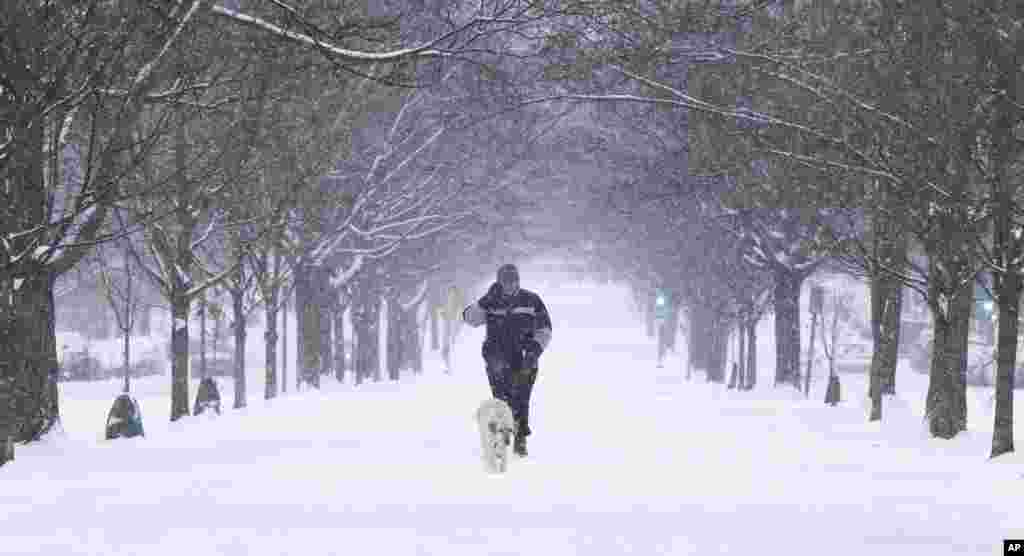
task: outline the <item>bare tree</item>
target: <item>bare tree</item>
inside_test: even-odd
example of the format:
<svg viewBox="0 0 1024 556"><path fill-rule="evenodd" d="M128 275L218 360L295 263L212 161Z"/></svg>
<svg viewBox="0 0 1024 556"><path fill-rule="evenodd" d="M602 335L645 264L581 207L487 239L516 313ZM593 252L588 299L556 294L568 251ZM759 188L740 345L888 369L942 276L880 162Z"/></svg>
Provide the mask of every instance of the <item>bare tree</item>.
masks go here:
<svg viewBox="0 0 1024 556"><path fill-rule="evenodd" d="M121 268L116 268L110 265L105 255L113 250L98 251L95 259L100 271L99 275L103 294L114 313L118 328L123 336L123 375L124 382L123 391L126 395L130 390L130 379L132 371L131 360L131 337L141 308L143 299L139 292L138 271L134 268L128 248L126 247L121 250Z"/></svg>
<svg viewBox="0 0 1024 556"><path fill-rule="evenodd" d="M32 2L7 2L0 23L5 58L0 83L0 178L6 185L0 203L3 212L0 218L0 322L2 343L0 408L6 416L0 439L37 440L59 420L56 380L56 343L53 320L53 290L55 279L79 262L97 238L124 176L139 160L131 156L131 131L149 99L174 96L182 91L173 86L161 90L164 60L197 13L200 1L182 3L163 11L136 10L134 6L96 2L78 9L57 10ZM77 164L64 168L77 145Z"/></svg>

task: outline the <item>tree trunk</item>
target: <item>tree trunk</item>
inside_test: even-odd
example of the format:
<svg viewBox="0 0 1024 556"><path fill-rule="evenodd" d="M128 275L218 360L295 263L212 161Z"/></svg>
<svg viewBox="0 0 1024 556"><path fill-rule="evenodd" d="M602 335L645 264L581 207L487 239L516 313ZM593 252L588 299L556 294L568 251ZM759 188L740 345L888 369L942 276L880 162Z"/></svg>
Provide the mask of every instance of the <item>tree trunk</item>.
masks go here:
<svg viewBox="0 0 1024 556"><path fill-rule="evenodd" d="M654 339L657 333L656 320L656 294L654 291L646 292L645 314L646 334L648 338Z"/></svg>
<svg viewBox="0 0 1024 556"><path fill-rule="evenodd" d="M1018 49L987 49L999 76L993 90L1003 91L1000 97L992 106L992 119L988 128L994 139L991 152L991 164L994 170L989 176L989 187L994 199L993 242L996 259L1002 268L1001 272L993 272L998 308L998 333L996 359L994 421L991 454L992 458L1014 451L1013 410L1019 323L1019 308L1022 284L1020 262L1022 243L1013 212L1017 206L1015 199L1021 187L1017 166L1022 146L1013 130L1019 123L1019 104L1015 105L1014 99L1020 99L1019 65L1022 58Z"/></svg>
<svg viewBox="0 0 1024 556"><path fill-rule="evenodd" d="M737 326L736 330L738 339L736 356L730 367L730 371L727 389L736 389L741 388L742 378L742 373L739 362L742 361L742 348L740 339L742 338L742 332L741 327Z"/></svg>
<svg viewBox="0 0 1024 556"><path fill-rule="evenodd" d="M322 376L331 374L334 361L332 334L332 327L334 320L334 314L337 304L337 296L333 294L335 289L330 285L330 271L323 266L316 274L315 296L317 300L319 331L320 365L318 373ZM319 385L319 378L317 384Z"/></svg>
<svg viewBox="0 0 1024 556"><path fill-rule="evenodd" d="M887 309L891 300L887 294L888 290L885 277L879 274L871 277L869 286L871 330L872 336L872 357L869 370L869 397L872 402L868 422L881 421L883 413L882 394L882 388L884 371L882 364L882 346L885 327L882 316ZM837 350L838 346L834 345L832 349Z"/></svg>
<svg viewBox="0 0 1024 556"><path fill-rule="evenodd" d="M379 382L383 381L382 367L380 359L382 348L386 358L386 337L383 330L387 316L384 312L385 300L381 294L377 294L375 297L376 326L374 332L374 338L373 347L375 355L375 363L372 368L373 376L375 382Z"/></svg>
<svg viewBox="0 0 1024 556"><path fill-rule="evenodd" d="M329 375L333 373L333 366L335 361L333 336L332 329L336 318L335 315L336 309L334 306L321 304L319 321L320 325L320 336L319 343L321 350L320 359L320 367L319 371L321 376Z"/></svg>
<svg viewBox="0 0 1024 556"><path fill-rule="evenodd" d="M0 280L0 466L14 459L14 447L19 428L14 402L15 360L19 352L16 340L19 330L17 320L13 307L13 293L10 281Z"/></svg>
<svg viewBox="0 0 1024 556"><path fill-rule="evenodd" d="M757 323L759 319L753 317L747 324L747 340L746 344L747 356L746 373L747 371L746 390L753 390L757 382L757 352L756 348L757 330Z"/></svg>
<svg viewBox="0 0 1024 556"><path fill-rule="evenodd" d="M245 408L247 404L246 355L247 332L244 302L245 291L241 288L231 288L231 292L233 312L234 338L235 342L234 351L234 400L233 409Z"/></svg>
<svg viewBox="0 0 1024 556"><path fill-rule="evenodd" d="M418 361L419 356L418 345L418 338L419 334L416 316L418 304L407 307L399 307L397 320L398 330L398 349L400 360L400 369L418 373Z"/></svg>
<svg viewBox="0 0 1024 556"><path fill-rule="evenodd" d="M942 301L938 300L939 310L933 307L934 335L927 396L926 401L926 412L932 437L948 439L965 429L966 424L960 399L963 394L958 391L961 380L963 360L961 335L970 312L972 288L961 288L946 307L942 307ZM932 288L936 295L946 295L938 293L937 288Z"/></svg>
<svg viewBox="0 0 1024 556"><path fill-rule="evenodd" d="M311 269L305 268L295 273L296 316L298 329L297 336L297 348L299 352L297 374L297 383L304 383L319 389L319 380L321 365L320 358L321 352L320 341L321 337L320 314L320 308L314 290L314 280Z"/></svg>
<svg viewBox="0 0 1024 556"><path fill-rule="evenodd" d="M726 327L721 318L714 318L712 321L711 334L707 364L706 377L708 382L720 383L724 383L726 378L726 353L728 341L728 332Z"/></svg>
<svg viewBox="0 0 1024 556"><path fill-rule="evenodd" d="M266 327L264 336L265 344L265 384L264 399L271 399L277 396L277 350L278 334L277 327L278 311L277 304L278 288L275 284L269 288L265 306Z"/></svg>
<svg viewBox="0 0 1024 556"><path fill-rule="evenodd" d="M956 372L953 376L953 398L956 402L955 409L957 432L967 431L967 353L971 332L971 316L974 311L974 284L961 290L961 295L954 296L952 324L953 323L958 361Z"/></svg>
<svg viewBox="0 0 1024 556"><path fill-rule="evenodd" d="M344 326L344 316L347 309L347 304L342 304L339 298L339 302L335 309L334 318L334 368L335 376L338 382L344 382L344 375L346 371L346 361L345 356L346 352Z"/></svg>
<svg viewBox="0 0 1024 556"><path fill-rule="evenodd" d="M1014 451L1014 398L1016 359L1019 337L1019 311L1022 286L1020 271L1021 240L1014 235L1013 196L1019 187L1006 173L1010 166L1009 143L997 146L995 159L998 169L990 185L995 201L993 234L995 254L1005 272L993 272L996 301L998 305L998 321L995 381L995 402L991 457L996 457ZM1008 132L1012 125L1008 111L999 112L998 126ZM1005 84L1012 92L1007 99L1015 97L1016 84L1009 79ZM1002 133L1001 137L1012 138L1012 133Z"/></svg>
<svg viewBox="0 0 1024 556"><path fill-rule="evenodd" d="M130 361L130 331L126 328L123 333L123 360L124 362L123 393L130 393L130 376L131 372Z"/></svg>
<svg viewBox="0 0 1024 556"><path fill-rule="evenodd" d="M282 305L282 365L281 388L282 393L287 393L289 360L288 347L288 311L290 303L290 294L284 298Z"/></svg>
<svg viewBox="0 0 1024 556"><path fill-rule="evenodd" d="M205 292L200 299L200 324L201 328L200 333L200 363L199 376L202 380L208 377L207 344L208 325L207 318L208 301Z"/></svg>
<svg viewBox="0 0 1024 556"><path fill-rule="evenodd" d="M354 331L355 347L355 356L354 360L356 384L360 384L366 379L379 374L379 339L380 317L380 299L370 283L373 279L369 276L359 277L352 306L352 313L351 318Z"/></svg>
<svg viewBox="0 0 1024 556"><path fill-rule="evenodd" d="M423 302L421 301L411 307L408 311L407 343L408 351L409 363L413 372L418 375L423 373L423 349L420 322L418 318Z"/></svg>
<svg viewBox="0 0 1024 556"><path fill-rule="evenodd" d="M883 316L883 321L885 328L886 336L881 347L883 357L881 375L881 392L883 396L887 395L892 396L896 395L895 382L896 371L898 366L903 299L902 285L895 285L892 300L888 306L888 310Z"/></svg>
<svg viewBox="0 0 1024 556"><path fill-rule="evenodd" d="M136 301L133 295L137 295L133 290L132 273L128 265L129 249L124 249L123 253L125 260L125 281L126 279L124 302L124 311L123 322L121 323L123 335L124 378L123 393L130 393L130 376L131 372L130 361L130 336L134 323L135 316L133 311Z"/></svg>
<svg viewBox="0 0 1024 556"><path fill-rule="evenodd" d="M746 342L745 317L741 317L737 326L737 367L738 373L736 386L738 390L746 390L745 386L746 382L746 363L745 356Z"/></svg>
<svg viewBox="0 0 1024 556"><path fill-rule="evenodd" d="M305 307L308 300L308 270L300 263L296 265L294 281L294 311L296 332L295 337L295 391L300 391L305 375L305 342L304 338L306 334Z"/></svg>
<svg viewBox="0 0 1024 556"><path fill-rule="evenodd" d="M171 339L172 361L172 387L170 420L175 421L182 417L189 415L189 396L188 392L189 368L189 346L188 319L190 308L190 302L182 285L175 285L171 293L172 335Z"/></svg>
<svg viewBox="0 0 1024 556"><path fill-rule="evenodd" d="M7 345L0 351L3 356L0 378L6 381L5 389L8 400L8 433L14 441L29 442L38 440L58 423L60 418L57 383L58 365L57 361L53 295L53 274L43 269L38 269L21 283L19 288L10 297L4 333L0 335L0 341Z"/></svg>
<svg viewBox="0 0 1024 556"><path fill-rule="evenodd" d="M698 304L691 308L691 324L688 329L688 357L689 363L692 368L708 370L711 364L713 350L715 320L712 312L705 306Z"/></svg>
<svg viewBox="0 0 1024 556"><path fill-rule="evenodd" d="M809 397L810 386L812 374L817 326L817 312L812 312L811 319L811 331L807 355L807 361L806 370L804 378L804 388L803 388L805 397Z"/></svg>
<svg viewBox="0 0 1024 556"><path fill-rule="evenodd" d="M432 351L438 351L440 347L439 320L439 310L440 304L435 300L430 301L428 306L430 323L430 327L431 347Z"/></svg>
<svg viewBox="0 0 1024 556"><path fill-rule="evenodd" d="M872 277L870 286L871 322L873 349L870 371L869 394L871 401L871 409L869 421L877 421L883 419L883 396L895 394L894 382L899 350L900 322L902 311L902 284L891 276L880 274Z"/></svg>
<svg viewBox="0 0 1024 556"><path fill-rule="evenodd" d="M788 268L779 266L774 271L775 284L774 297L776 344L776 371L775 384L787 383L800 390L799 358L800 354L800 308L799 303L801 286L805 276Z"/></svg>
<svg viewBox="0 0 1024 556"><path fill-rule="evenodd" d="M958 428L958 432L967 430L968 415L967 410L967 386L966 382L970 331L971 327L971 318L974 311L974 288L972 283L969 287L963 289L960 295L954 297L959 302L954 304L955 311L953 321L955 328L955 337L958 343L957 347L959 359L958 371L954 376L954 387Z"/></svg>
<svg viewBox="0 0 1024 556"><path fill-rule="evenodd" d="M385 342L386 346L385 352L387 359L385 363L389 380L399 381L402 362L402 355L403 331L401 323L401 308L396 297L390 297L385 301L387 325Z"/></svg>
<svg viewBox="0 0 1024 556"><path fill-rule="evenodd" d="M1014 451L1013 426L1013 405L1017 347L1018 343L1019 317L1018 311L1021 291L1021 280L1018 272L1011 272L1002 276L998 281L997 299L999 304L998 335L994 421L991 458Z"/></svg>

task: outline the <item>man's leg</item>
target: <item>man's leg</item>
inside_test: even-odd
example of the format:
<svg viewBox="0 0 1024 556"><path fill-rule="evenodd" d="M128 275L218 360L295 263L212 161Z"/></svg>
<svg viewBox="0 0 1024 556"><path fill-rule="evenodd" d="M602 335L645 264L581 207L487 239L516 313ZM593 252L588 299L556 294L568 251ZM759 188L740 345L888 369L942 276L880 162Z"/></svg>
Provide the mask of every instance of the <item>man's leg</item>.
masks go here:
<svg viewBox="0 0 1024 556"><path fill-rule="evenodd" d="M486 372L493 397L504 401L511 406L512 402L509 380L509 368L507 363L501 357L489 356L485 359L486 363Z"/></svg>
<svg viewBox="0 0 1024 556"><path fill-rule="evenodd" d="M511 406L517 425L517 431L515 447L516 453L524 457L527 453L526 446L526 437L533 433L529 424L529 411L530 399L537 374L537 370L523 370L518 372L513 391Z"/></svg>

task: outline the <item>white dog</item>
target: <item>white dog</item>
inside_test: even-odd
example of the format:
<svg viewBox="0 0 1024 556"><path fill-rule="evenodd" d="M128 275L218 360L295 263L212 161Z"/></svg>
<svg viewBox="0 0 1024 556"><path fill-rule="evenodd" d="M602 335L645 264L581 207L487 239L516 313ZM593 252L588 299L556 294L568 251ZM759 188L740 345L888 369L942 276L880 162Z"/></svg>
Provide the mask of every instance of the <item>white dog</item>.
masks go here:
<svg viewBox="0 0 1024 556"><path fill-rule="evenodd" d="M475 414L480 434L482 457L487 470L493 473L506 471L508 462L508 448L516 431L516 427L512 411L505 401L494 398L483 401Z"/></svg>

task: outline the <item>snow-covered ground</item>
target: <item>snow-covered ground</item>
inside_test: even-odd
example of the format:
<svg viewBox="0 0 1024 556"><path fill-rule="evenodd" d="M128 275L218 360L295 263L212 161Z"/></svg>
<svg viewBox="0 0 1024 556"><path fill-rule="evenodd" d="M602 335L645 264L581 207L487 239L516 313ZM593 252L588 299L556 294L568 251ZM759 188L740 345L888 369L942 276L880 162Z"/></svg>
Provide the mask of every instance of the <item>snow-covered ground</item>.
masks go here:
<svg viewBox="0 0 1024 556"><path fill-rule="evenodd" d="M423 376L357 387L326 379L322 391L291 392L273 401L262 401L263 383L258 357L250 360L249 407L214 419L190 417L169 424L169 377L148 377L133 384L148 435L141 439L103 441L104 417L120 387L119 381L61 384L64 432L17 451L17 459L0 470L0 554L196 555L368 554L405 555L818 554L847 555L1000 554L1002 538L1024 537L1024 457L1013 455L990 462L991 390L971 389L970 431L950 442L928 439L920 416L927 379L901 369L896 381L901 396L888 407L884 425L865 423L864 377L843 375L844 403L834 408L822 405L824 381L818 379L810 401L772 386L770 322L762 330L760 386L755 392L736 392L683 377L685 356L673 355L657 369L655 348L629 311L626 291L606 286L538 286L555 319L555 337L543 363L533 402L530 458L513 461L508 474L493 476L483 472L472 414L488 391L479 355L482 329L462 334L454 373L447 375L433 352ZM221 378L222 396L230 406L232 383ZM1024 450L1024 433L1015 442Z"/></svg>

